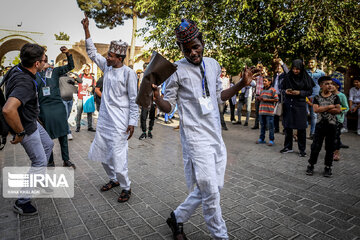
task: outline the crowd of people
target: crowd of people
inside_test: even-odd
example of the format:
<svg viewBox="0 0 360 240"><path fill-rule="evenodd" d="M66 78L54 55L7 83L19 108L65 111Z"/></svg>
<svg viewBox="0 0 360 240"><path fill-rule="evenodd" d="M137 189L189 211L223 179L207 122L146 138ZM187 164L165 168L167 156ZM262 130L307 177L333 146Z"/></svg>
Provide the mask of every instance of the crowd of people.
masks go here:
<svg viewBox="0 0 360 240"><path fill-rule="evenodd" d="M274 73L270 74L262 64L246 69L240 75L240 81L234 82L214 58L203 57L204 43L201 32L193 21L184 18L175 30L177 44L184 58L176 62L177 71L160 86L152 85L152 102L149 108L141 108L140 116L142 132L138 139L153 138L153 129L157 111L164 113L165 122L169 122L174 113L178 111L186 183L190 193L183 203L171 212L167 222L173 233L174 239L187 239L182 226L191 216L198 206L202 205L205 222L212 236L216 239L228 239L226 224L222 216L220 204L220 191L223 187L227 158L227 154L221 130L228 130L224 117L228 104L230 108L230 122L235 125L242 125L242 110L245 105L245 119L244 126L248 126L252 110L252 101L255 105L255 123L252 129L260 129L260 134L256 144L266 144L272 147L275 143L275 133L281 133L280 123L282 123L285 139L282 154L293 152L293 141L297 140L300 157L306 157L306 128L310 125L309 139L313 140L306 175L312 175L324 140L325 140L325 168L323 173L326 178L332 176L332 162L340 160L340 148L347 147L341 143L341 134L347 131L346 115L348 111L358 114L358 127L357 134L360 135L360 77L355 78L348 97L343 93L344 79L344 68L339 68L329 77L318 68L315 57L309 60L307 70L302 60L293 60L290 70L281 59L274 60ZM135 103L141 80L141 71L136 72L128 66L124 65L128 44L122 41L111 41L107 57L99 54L92 40L89 29L89 21L86 16L81 22L85 33L86 50L89 57L103 72L103 76L97 81L93 75L89 64L85 64L79 73L70 72L74 69L74 60L66 46L59 49L67 57L58 68L50 65L44 48L36 44L27 43L22 48L20 53L21 63L10 69L4 77L6 100L2 112L13 136L12 144L21 143L30 159L32 167L55 167L53 152L53 139L57 138L60 145L63 166L75 169L75 163L70 161L68 141L74 139L68 121L72 109L74 92L77 97L76 132L80 132L83 110L87 113L87 130L95 134L88 155L89 160L101 162L110 180L99 189L105 192L115 187L121 187L122 191L117 200L121 203L129 200L131 196L131 182L128 175L128 141L134 133L134 128L138 125L139 109ZM30 197L21 197L14 203L14 212L25 215L37 214L37 209L32 205ZM91 96L95 96L93 110L88 112L86 105ZM95 107L99 114L95 130L92 119ZM269 131L269 141L266 141L266 131ZM150 120L148 128L146 124L148 116Z"/></svg>

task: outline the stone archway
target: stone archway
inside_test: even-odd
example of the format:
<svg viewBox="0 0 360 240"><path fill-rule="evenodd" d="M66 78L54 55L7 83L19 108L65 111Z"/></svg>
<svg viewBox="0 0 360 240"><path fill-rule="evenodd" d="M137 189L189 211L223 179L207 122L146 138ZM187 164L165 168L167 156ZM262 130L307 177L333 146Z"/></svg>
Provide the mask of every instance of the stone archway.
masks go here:
<svg viewBox="0 0 360 240"><path fill-rule="evenodd" d="M35 41L25 36L17 35L9 35L4 38L0 39L0 59L2 59L5 54L12 51L16 51L16 50L20 51L23 45L27 43L35 43Z"/></svg>
<svg viewBox="0 0 360 240"><path fill-rule="evenodd" d="M77 51L73 49L69 49L69 52L72 54L74 62L75 67L74 70L75 72L79 71L82 67L82 65L86 63L86 59L84 55ZM62 54L62 53L57 56L55 61L56 63L57 64L61 66L62 65L61 62L62 60L66 59L66 58L65 54Z"/></svg>

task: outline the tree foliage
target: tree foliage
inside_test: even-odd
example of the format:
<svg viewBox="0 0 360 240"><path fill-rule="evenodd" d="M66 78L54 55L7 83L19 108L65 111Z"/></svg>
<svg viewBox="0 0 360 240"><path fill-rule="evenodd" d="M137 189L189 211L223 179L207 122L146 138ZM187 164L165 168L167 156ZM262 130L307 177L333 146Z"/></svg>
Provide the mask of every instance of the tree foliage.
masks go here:
<svg viewBox="0 0 360 240"><path fill-rule="evenodd" d="M12 65L15 66L19 64L21 62L20 57L20 52L16 57L15 55L15 59L12 61Z"/></svg>
<svg viewBox="0 0 360 240"><path fill-rule="evenodd" d="M69 35L63 32L60 32L58 36L58 34L54 34L56 40L58 40L69 41L70 37Z"/></svg>
<svg viewBox="0 0 360 240"><path fill-rule="evenodd" d="M104 28L108 27L112 29L117 26L124 24L124 20L131 19L133 20L133 26L131 46L130 53L130 63L133 63L134 59L135 45L136 34L137 28L137 18L142 18L146 16L145 11L141 12L137 10L136 0L77 0L79 7L86 13L88 17L93 18L96 23L96 26L100 28Z"/></svg>
<svg viewBox="0 0 360 240"><path fill-rule="evenodd" d="M315 56L322 60L326 58L330 61L346 64L359 62L360 46L360 21L358 17L360 13L360 2L353 0L346 0L342 1L334 0L271 0L267 1L255 0L140 0L136 2L138 11L149 13L146 27L141 30L146 43L151 43L154 48L173 60L181 58L180 52L175 42L174 30L182 18L188 18L194 20L203 33L206 46L206 55L214 57L233 74L237 74L241 70L245 63L255 64L260 61L267 65L271 64L273 58L279 57L290 60L296 58L302 58L306 59Z"/></svg>

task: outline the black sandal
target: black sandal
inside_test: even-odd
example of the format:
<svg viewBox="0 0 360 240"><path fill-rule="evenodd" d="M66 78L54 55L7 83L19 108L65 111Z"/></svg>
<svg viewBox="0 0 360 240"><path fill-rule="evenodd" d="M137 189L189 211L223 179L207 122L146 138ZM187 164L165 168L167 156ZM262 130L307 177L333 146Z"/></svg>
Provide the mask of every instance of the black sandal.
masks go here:
<svg viewBox="0 0 360 240"><path fill-rule="evenodd" d="M129 190L122 190L122 191L118 199L118 202L125 202L129 200L131 196L131 189Z"/></svg>
<svg viewBox="0 0 360 240"><path fill-rule="evenodd" d="M120 185L119 182L113 182L111 179L108 183L103 186L100 190L103 191L107 191L114 187L116 187Z"/></svg>

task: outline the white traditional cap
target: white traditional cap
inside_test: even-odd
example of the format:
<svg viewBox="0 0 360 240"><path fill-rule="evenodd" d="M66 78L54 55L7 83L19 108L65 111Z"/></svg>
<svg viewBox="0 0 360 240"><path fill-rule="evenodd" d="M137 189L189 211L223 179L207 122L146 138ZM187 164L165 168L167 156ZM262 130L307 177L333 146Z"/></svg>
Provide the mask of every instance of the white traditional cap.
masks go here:
<svg viewBox="0 0 360 240"><path fill-rule="evenodd" d="M116 40L112 41L111 41L109 49L109 53L110 52L121 55L126 55L127 50L128 46L129 45L125 42L121 40L116 41Z"/></svg>

